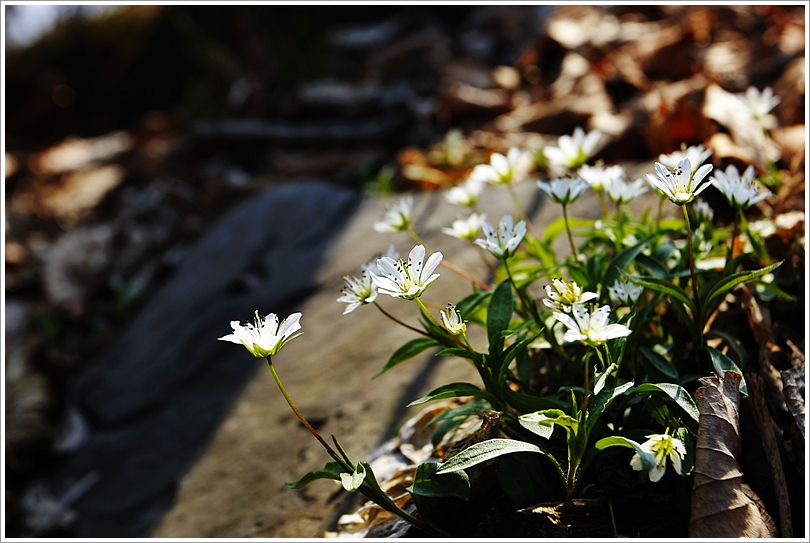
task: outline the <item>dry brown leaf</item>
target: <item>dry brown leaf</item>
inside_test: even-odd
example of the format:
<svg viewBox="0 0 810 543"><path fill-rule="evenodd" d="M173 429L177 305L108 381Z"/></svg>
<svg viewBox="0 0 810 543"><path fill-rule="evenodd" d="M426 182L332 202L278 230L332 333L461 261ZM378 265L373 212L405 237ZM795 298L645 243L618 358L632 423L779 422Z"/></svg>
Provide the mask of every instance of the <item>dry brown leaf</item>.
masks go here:
<svg viewBox="0 0 810 543"><path fill-rule="evenodd" d="M735 537L773 537L772 520L748 495L752 493L742 482L742 474L737 460L741 451L739 428L739 387L742 375L729 371L722 380L714 376L699 379L702 386L696 392L696 400L700 415L697 442L689 528L689 536L698 538Z"/></svg>

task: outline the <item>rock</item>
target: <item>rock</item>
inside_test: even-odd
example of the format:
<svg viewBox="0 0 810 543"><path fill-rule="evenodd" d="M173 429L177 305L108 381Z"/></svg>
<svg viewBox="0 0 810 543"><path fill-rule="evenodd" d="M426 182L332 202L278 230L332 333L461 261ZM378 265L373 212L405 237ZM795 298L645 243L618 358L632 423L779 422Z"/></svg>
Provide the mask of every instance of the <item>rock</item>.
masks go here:
<svg viewBox="0 0 810 543"><path fill-rule="evenodd" d="M179 267L171 281L157 291L111 348L79 378L73 394L89 423L91 433L85 445L65 460L51 482L53 487L67 486L93 471L101 477L71 507L76 513L75 537L136 537L145 535L172 502L179 477L188 468L248 378L264 363L218 338L230 332L230 320L248 321L255 309L286 315L315 288L316 274L331 239L345 223L357 201L357 194L314 181L299 180L262 194L228 212L193 249Z"/></svg>

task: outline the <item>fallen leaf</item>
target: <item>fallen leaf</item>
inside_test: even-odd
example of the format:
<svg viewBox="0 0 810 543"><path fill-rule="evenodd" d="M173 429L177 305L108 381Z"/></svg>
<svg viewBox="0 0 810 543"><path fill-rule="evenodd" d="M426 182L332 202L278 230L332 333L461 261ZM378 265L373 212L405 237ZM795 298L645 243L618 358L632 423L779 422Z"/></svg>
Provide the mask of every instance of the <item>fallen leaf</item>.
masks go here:
<svg viewBox="0 0 810 543"><path fill-rule="evenodd" d="M749 496L752 492L742 482L742 473L737 460L741 452L739 417L739 407L741 375L728 370L723 380L715 376L698 379L702 386L696 392L696 400L700 414L696 451L689 531L689 537L701 538L734 537L771 537L775 535L769 526L773 522Z"/></svg>

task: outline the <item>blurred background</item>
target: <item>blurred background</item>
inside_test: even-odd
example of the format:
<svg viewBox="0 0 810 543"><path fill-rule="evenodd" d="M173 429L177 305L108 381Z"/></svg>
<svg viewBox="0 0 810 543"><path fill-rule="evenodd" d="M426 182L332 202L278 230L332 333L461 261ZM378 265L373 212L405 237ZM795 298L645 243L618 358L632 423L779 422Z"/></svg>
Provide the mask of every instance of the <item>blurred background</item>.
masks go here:
<svg viewBox="0 0 810 543"><path fill-rule="evenodd" d="M733 120L711 112L709 88L735 93L770 86L781 99L774 111L783 209L804 209L806 6L474 6L224 5L58 6L5 4L4 228L5 332L5 536L101 535L81 519L80 499L98 482L99 474L83 464L87 477L62 477L97 428L111 430L118 419L105 420L103 401L84 399L88 371L98 378L111 348L158 289L167 284L217 219L267 189L309 176L365 197L407 190L430 191L456 184L489 153L515 145L538 148L581 125L610 136L597 157L607 162L649 161L684 144L710 144L714 160L756 164L762 174L769 167L734 129ZM171 504L180 478L207 441L204 431L196 441L176 445L185 449L160 496L138 505L137 522L106 527L108 537L147 536ZM235 375L205 430L210 433L251 374Z"/></svg>

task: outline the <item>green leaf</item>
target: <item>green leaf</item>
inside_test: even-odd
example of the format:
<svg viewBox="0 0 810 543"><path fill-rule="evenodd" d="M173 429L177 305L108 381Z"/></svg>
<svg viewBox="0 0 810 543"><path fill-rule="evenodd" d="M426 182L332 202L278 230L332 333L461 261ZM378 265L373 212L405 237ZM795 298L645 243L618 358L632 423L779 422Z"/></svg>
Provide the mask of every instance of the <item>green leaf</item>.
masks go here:
<svg viewBox="0 0 810 543"><path fill-rule="evenodd" d="M643 346L639 346L640 351L646 359L650 362L652 366L666 376L676 380L679 376L677 369L672 362L650 348Z"/></svg>
<svg viewBox="0 0 810 543"><path fill-rule="evenodd" d="M558 409L550 409L520 416L519 419L521 426L544 438L548 439L551 435L553 431L553 425L557 424L576 435L579 425L577 420Z"/></svg>
<svg viewBox="0 0 810 543"><path fill-rule="evenodd" d="M665 294L682 302L694 310L691 299L685 291L671 282L653 277L645 277L628 274L622 270L619 270L621 274L626 280L649 289L665 293Z"/></svg>
<svg viewBox="0 0 810 543"><path fill-rule="evenodd" d="M518 452L532 452L542 454L552 461L562 477L562 470L558 462L551 454L532 444L518 440L506 439L492 439L470 446L439 466L438 474L449 473L469 468L502 455Z"/></svg>
<svg viewBox="0 0 810 543"><path fill-rule="evenodd" d="M600 372L595 374L595 381L593 390L593 394L597 395L601 392L604 387L606 383L607 378L618 366L613 362L604 372Z"/></svg>
<svg viewBox="0 0 810 543"><path fill-rule="evenodd" d="M418 338L409 341L396 350L390 357L388 362L373 378L378 377L390 369L402 362L411 358L432 347L440 347L443 345L432 338Z"/></svg>
<svg viewBox="0 0 810 543"><path fill-rule="evenodd" d="M722 380L725 375L726 371L732 371L741 375L740 392L743 396L748 396L747 385L742 373L733 360L715 348L707 346L706 348L710 354L713 367Z"/></svg>
<svg viewBox="0 0 810 543"><path fill-rule="evenodd" d="M453 356L473 360L475 359L475 355L467 349L458 347L448 348L441 351L437 352L435 356Z"/></svg>
<svg viewBox="0 0 810 543"><path fill-rule="evenodd" d="M354 492L360 488L364 481L366 476L366 471L362 462L357 465L354 474L349 474L344 472L339 475L344 489L350 492Z"/></svg>
<svg viewBox="0 0 810 543"><path fill-rule="evenodd" d="M649 383L645 383L637 386L634 392L638 393L643 392L662 392L671 398L676 403L695 421L699 421L699 412L694 401L688 392L678 385L669 383L661 383L655 384Z"/></svg>
<svg viewBox="0 0 810 543"><path fill-rule="evenodd" d="M469 319L471 314L477 310L491 295L491 291L483 291L479 292L475 292L467 296L456 304L456 309L460 314L462 319Z"/></svg>
<svg viewBox="0 0 810 543"><path fill-rule="evenodd" d="M342 457L350 467L355 465L353 463L343 448L339 443L335 437L336 436L332 435L332 440Z"/></svg>
<svg viewBox="0 0 810 543"><path fill-rule="evenodd" d="M601 439L594 444L595 448L601 450L613 446L620 446L635 449L641 459L643 470L648 471L652 470L655 465L655 458L653 454L642 449L640 444L636 442L620 436L609 436Z"/></svg>
<svg viewBox="0 0 810 543"><path fill-rule="evenodd" d="M544 397L537 396L519 393L514 391L508 387L504 387L505 398L508 405L516 409L517 411L526 413L536 411L547 409L555 409L567 406L566 402L548 396Z"/></svg>
<svg viewBox="0 0 810 543"><path fill-rule="evenodd" d="M738 356L740 361L740 367L743 368L747 365L747 356L746 349L738 339L722 331L716 330L709 330L707 335L719 337L726 341Z"/></svg>
<svg viewBox="0 0 810 543"><path fill-rule="evenodd" d="M741 272L734 274L719 281L714 287L704 294L704 299L703 306L708 307L711 302L716 298L726 293L740 284L754 280L772 271L781 265L784 261L781 261L757 270Z"/></svg>
<svg viewBox="0 0 810 543"><path fill-rule="evenodd" d="M649 257L643 254L639 254L636 259L635 262L650 273L654 277L664 280L670 280L671 277L668 269L656 259Z"/></svg>
<svg viewBox="0 0 810 543"><path fill-rule="evenodd" d="M611 389L602 390L599 394L592 396L588 408L586 418L586 434L589 434L603 412L613 401L624 393L633 386L633 381L628 382Z"/></svg>
<svg viewBox="0 0 810 543"><path fill-rule="evenodd" d="M468 383L451 383L451 384L440 386L429 393L425 396L410 403L407 407L418 405L433 400L458 397L473 396L484 398L492 404L498 403L496 398L490 393L481 389L475 385Z"/></svg>
<svg viewBox="0 0 810 543"><path fill-rule="evenodd" d="M406 489L412 494L425 497L454 497L468 500L470 493L470 485L469 478L464 471L458 471L442 474L437 474L438 468L438 463L423 463L417 467L413 484Z"/></svg>
<svg viewBox="0 0 810 543"><path fill-rule="evenodd" d="M603 284L605 288L612 287L619 278L619 274L620 270L625 270L640 254L643 249L655 238L652 234L643 239L635 245L621 252L610 262L603 278Z"/></svg>
<svg viewBox="0 0 810 543"><path fill-rule="evenodd" d="M286 487L293 489L301 488L313 481L321 479L329 479L339 481L341 481L341 474L346 473L337 462L328 462L323 469L313 471L308 473L298 481L293 483L286 483Z"/></svg>
<svg viewBox="0 0 810 543"><path fill-rule="evenodd" d="M494 339L499 331L508 330L514 308L514 302L513 298L512 287L509 281L503 281L493 290L487 311L487 330L489 341L491 347L498 341Z"/></svg>

